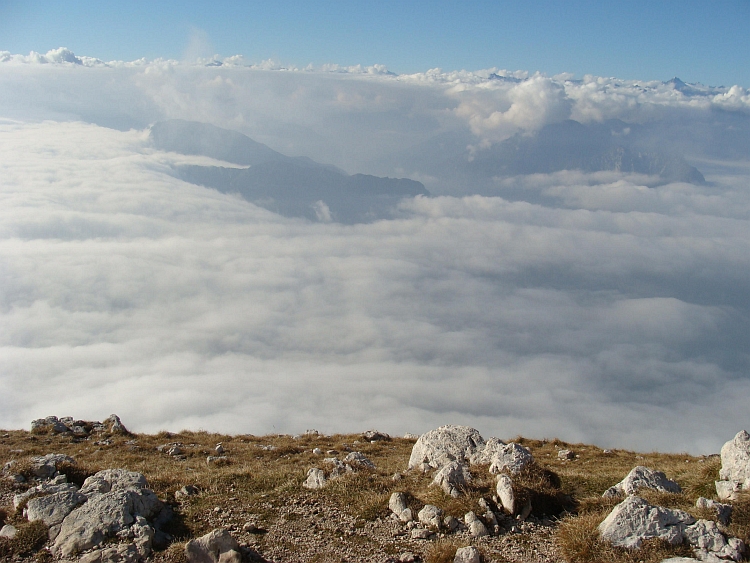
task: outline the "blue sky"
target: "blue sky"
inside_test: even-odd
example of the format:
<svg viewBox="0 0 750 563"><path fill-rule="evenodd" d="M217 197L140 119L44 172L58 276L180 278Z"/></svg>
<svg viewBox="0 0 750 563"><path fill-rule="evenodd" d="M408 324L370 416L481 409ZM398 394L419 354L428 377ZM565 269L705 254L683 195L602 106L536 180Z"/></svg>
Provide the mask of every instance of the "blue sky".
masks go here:
<svg viewBox="0 0 750 563"><path fill-rule="evenodd" d="M76 53L112 61L162 57L182 59L195 54L228 56L241 53L254 63L271 58L282 63L299 66L328 63L369 65L379 63L400 74L433 68L473 70L495 66L512 70L541 71L550 75L565 72L647 80L679 77L686 81L717 85L750 85L750 4L747 0L594 2L590 1L540 2L490 1L460 2L444 0L400 2L329 1L239 2L61 2L1 0L0 5L0 49L20 54L65 46Z"/></svg>

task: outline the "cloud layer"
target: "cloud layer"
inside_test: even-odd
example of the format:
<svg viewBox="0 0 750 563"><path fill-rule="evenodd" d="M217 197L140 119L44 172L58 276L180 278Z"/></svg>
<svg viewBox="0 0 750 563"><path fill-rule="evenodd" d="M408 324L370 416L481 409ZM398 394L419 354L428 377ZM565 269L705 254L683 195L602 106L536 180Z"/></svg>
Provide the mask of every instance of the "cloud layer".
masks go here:
<svg viewBox="0 0 750 563"><path fill-rule="evenodd" d="M639 83L589 77L582 80L492 71L397 76L362 69L264 70L222 62L222 66L190 66L167 61L86 64L83 57L46 54L47 61L0 55L0 227L0 427L25 427L32 418L53 414L100 419L115 411L135 430L196 428L232 432L358 431L372 426L391 433L418 432L449 422L474 425L486 435L552 437L595 442L603 446L710 452L747 424L750 251L748 168L744 136L749 100L742 87L715 89L671 83ZM145 126L163 118L195 119L237 129L288 154L304 154L354 172L382 172L389 154L443 134L470 141L476 148L568 118L595 121L617 118L637 126L657 123L706 175L708 185L657 184L649 177L608 172L589 174L573 171L496 180L497 196L470 195L471 186L444 186L441 197L403 200L394 220L349 226L285 219L232 196L179 181L172 172L174 164L212 164L210 159L154 151ZM716 154L675 131L717 131L730 122L739 133Z"/></svg>

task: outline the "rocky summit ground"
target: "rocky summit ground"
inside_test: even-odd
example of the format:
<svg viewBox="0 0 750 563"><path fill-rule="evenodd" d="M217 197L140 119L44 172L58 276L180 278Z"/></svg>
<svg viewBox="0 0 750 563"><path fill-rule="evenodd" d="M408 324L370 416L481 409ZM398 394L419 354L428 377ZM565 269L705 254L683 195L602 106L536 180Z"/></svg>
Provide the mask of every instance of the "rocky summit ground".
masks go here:
<svg viewBox="0 0 750 563"><path fill-rule="evenodd" d="M744 491L735 491L733 519L720 522L719 514L707 505L695 506L698 498L717 500L715 482L719 477L721 458L611 450L554 440L506 439L517 451L499 440L489 439L467 454L460 484L446 478L434 484L444 462L431 464L432 454L416 453L417 436L392 437L376 432L327 436L312 430L296 436L221 435L204 432L132 434L120 423L47 419L36 423L33 430L0 430L0 461L4 468L0 486L0 527L16 537L0 537L0 561L164 562L209 561L338 562L451 562L460 547L475 546L483 561L531 563L617 561L658 563L672 556L697 557L696 547L681 535L677 540L649 536L635 548L603 540L598 526L625 497L636 491L646 505L678 510L719 525L723 537L748 541L750 506ZM129 503L123 517L106 529L85 531L80 514L117 493ZM647 467L680 486L673 490L624 490L623 479L635 467ZM197 555L201 548L196 539L220 529L237 545ZM499 454L527 451L531 456L524 466L498 465ZM73 498L64 518L41 499ZM515 504L510 507L497 484L506 475ZM146 478L142 484L117 485L137 473ZM394 493L402 493L403 506L394 509ZM438 519L428 520L433 506ZM122 473L100 472L117 468Z"/></svg>

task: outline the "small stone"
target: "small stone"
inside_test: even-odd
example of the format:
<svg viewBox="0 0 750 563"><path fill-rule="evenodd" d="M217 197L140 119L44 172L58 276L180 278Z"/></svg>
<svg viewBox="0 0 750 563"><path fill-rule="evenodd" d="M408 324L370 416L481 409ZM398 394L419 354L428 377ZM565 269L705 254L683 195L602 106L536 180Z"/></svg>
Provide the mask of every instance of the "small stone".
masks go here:
<svg viewBox="0 0 750 563"><path fill-rule="evenodd" d="M214 450L217 456L220 456L225 453L225 449L223 448L222 444L217 444Z"/></svg>
<svg viewBox="0 0 750 563"><path fill-rule="evenodd" d="M443 510L433 505L427 504L418 512L418 520L423 524L437 530L441 529L443 514Z"/></svg>
<svg viewBox="0 0 750 563"><path fill-rule="evenodd" d="M449 515L444 518L443 522L444 528L450 532L455 532L459 528L460 522L454 517Z"/></svg>
<svg viewBox="0 0 750 563"><path fill-rule="evenodd" d="M430 530L423 528L415 528L411 530L411 539L419 539L426 540L430 538L433 534Z"/></svg>
<svg viewBox="0 0 750 563"><path fill-rule="evenodd" d="M192 485L185 485L175 492L175 499L183 499L192 496L199 495L199 489Z"/></svg>
<svg viewBox="0 0 750 563"><path fill-rule="evenodd" d="M11 539L15 537L17 533L17 529L13 526L9 524L5 524L0 531L0 537Z"/></svg>
<svg viewBox="0 0 750 563"><path fill-rule="evenodd" d="M249 521L244 524L242 528L245 532L249 533L253 533L257 531L258 529L257 525L254 523Z"/></svg>
<svg viewBox="0 0 750 563"><path fill-rule="evenodd" d="M363 454L355 451L348 454L344 459L344 463L351 465L354 469L361 468L375 469L374 463L370 460Z"/></svg>
<svg viewBox="0 0 750 563"><path fill-rule="evenodd" d="M391 439L390 435L374 430L369 430L364 432L362 436L364 440L368 441L372 443L380 441L388 441Z"/></svg>
<svg viewBox="0 0 750 563"><path fill-rule="evenodd" d="M303 487L311 490L318 489L322 488L325 484L327 480L325 474L322 469L314 468L308 469L306 481L303 483Z"/></svg>
<svg viewBox="0 0 750 563"><path fill-rule="evenodd" d="M185 546L185 555L188 563L241 563L240 546L227 530L223 529L217 529L199 538L188 541Z"/></svg>
<svg viewBox="0 0 750 563"><path fill-rule="evenodd" d="M322 451L320 448L317 447L313 449L312 452L315 455L322 455L323 452Z"/></svg>
<svg viewBox="0 0 750 563"><path fill-rule="evenodd" d="M454 559L454 563L480 563L481 557L479 550L475 547L471 546L463 547L457 549Z"/></svg>
<svg viewBox="0 0 750 563"><path fill-rule="evenodd" d="M389 508L392 512L394 514L398 516L408 507L407 502L406 495L402 492L394 492L391 496L389 500Z"/></svg>
<svg viewBox="0 0 750 563"><path fill-rule="evenodd" d="M560 451L559 449L557 456L559 460L572 460L576 457L575 453L570 450L566 449L561 449Z"/></svg>

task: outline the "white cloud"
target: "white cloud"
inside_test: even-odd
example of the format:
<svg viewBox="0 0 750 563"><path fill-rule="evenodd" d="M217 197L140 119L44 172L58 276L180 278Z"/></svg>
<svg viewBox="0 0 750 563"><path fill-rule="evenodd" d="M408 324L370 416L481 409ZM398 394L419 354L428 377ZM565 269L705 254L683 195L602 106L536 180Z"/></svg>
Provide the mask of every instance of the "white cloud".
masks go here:
<svg viewBox="0 0 750 563"><path fill-rule="evenodd" d="M693 131L722 103L739 124L747 106L743 89L701 90L689 96L667 85L564 76L550 78L503 71L392 76L358 69L292 72L246 68L241 60L211 68L165 61L91 67L73 62L42 62L0 56L0 205L0 426L26 426L32 418L53 414L100 419L115 411L135 430L195 428L235 432L359 431L372 426L394 433L425 430L449 422L473 424L486 435L552 437L596 442L605 446L709 452L746 425L749 234L748 165L703 159L709 185L660 184L652 177L604 172L592 174L570 171L497 180L495 194L520 193L522 201L483 196L418 198L401 203L396 219L349 226L284 219L240 199L179 181L171 173L172 164L217 162L152 150L144 126L167 117L197 119L241 130L280 149L362 172L381 157L441 134L474 134L474 141L499 139L513 131L527 132L568 116L581 120L626 119L634 125L669 119ZM334 219L323 201L317 210L323 220Z"/></svg>
<svg viewBox="0 0 750 563"><path fill-rule="evenodd" d="M546 124L558 122L567 119L570 115L571 102L566 97L564 88L550 79L542 76L535 76L506 88L489 88L480 93L473 89L469 91L468 97L463 95L468 91L460 88L455 94L462 100L456 111L457 115L467 120L473 133L485 142L502 141L518 132L534 132ZM494 85L490 81L484 85Z"/></svg>

